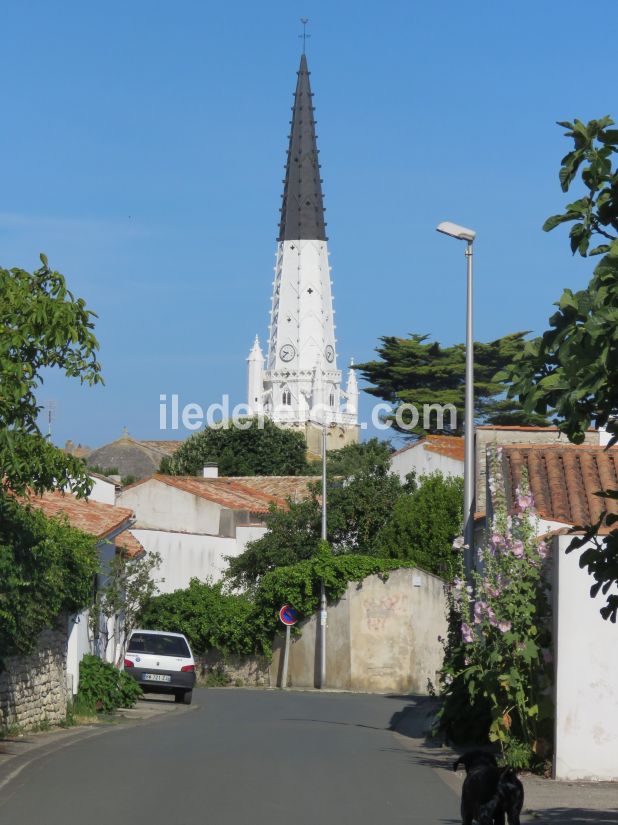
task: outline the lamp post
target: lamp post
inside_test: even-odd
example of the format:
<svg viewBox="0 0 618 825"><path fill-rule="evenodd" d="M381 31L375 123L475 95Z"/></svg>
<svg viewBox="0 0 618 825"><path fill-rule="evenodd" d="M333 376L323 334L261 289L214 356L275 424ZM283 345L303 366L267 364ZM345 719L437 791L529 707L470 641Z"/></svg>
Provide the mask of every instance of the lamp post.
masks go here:
<svg viewBox="0 0 618 825"><path fill-rule="evenodd" d="M437 227L437 231L457 239L466 241L467 279L466 345L464 437L465 441L464 472L464 561L466 576L469 580L475 566L474 549L474 518L475 484L474 383L473 348L473 245L476 235L475 231L450 222L442 222Z"/></svg>
<svg viewBox="0 0 618 825"><path fill-rule="evenodd" d="M320 688L324 688L326 681L326 637L327 603L323 578L320 583ZM321 537L323 541L327 541L327 462L326 458L327 450L327 429L326 420L324 419L322 427L322 506Z"/></svg>

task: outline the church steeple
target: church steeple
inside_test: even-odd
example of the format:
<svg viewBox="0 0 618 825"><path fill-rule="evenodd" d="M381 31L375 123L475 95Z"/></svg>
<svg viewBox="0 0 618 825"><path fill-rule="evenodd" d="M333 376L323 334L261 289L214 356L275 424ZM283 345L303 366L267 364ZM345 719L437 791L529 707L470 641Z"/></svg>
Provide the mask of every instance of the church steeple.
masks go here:
<svg viewBox="0 0 618 825"><path fill-rule="evenodd" d="M309 239L314 240L326 240L323 201L316 139L314 109L306 56L303 52L300 62L294 99L285 177L279 236L278 241Z"/></svg>
<svg viewBox="0 0 618 825"><path fill-rule="evenodd" d="M323 200L316 142L314 110L306 57L303 53L297 75L286 168L286 174L272 294L266 363L256 342L248 360L248 407L252 415L262 414L280 426L302 428L310 451L319 453L323 422L338 430L329 430L330 450L358 440L357 391L353 375L345 392L342 386L342 372L338 369L331 273L325 228Z"/></svg>

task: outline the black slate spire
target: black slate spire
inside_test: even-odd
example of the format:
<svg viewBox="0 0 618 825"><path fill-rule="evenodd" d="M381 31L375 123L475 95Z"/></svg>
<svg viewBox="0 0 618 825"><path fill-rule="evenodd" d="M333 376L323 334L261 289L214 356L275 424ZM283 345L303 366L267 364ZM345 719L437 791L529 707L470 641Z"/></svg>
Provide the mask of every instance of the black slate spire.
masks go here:
<svg viewBox="0 0 618 825"><path fill-rule="evenodd" d="M294 102L280 225L278 241L305 239L326 240L323 202L315 130L314 112L306 56L302 54L300 64Z"/></svg>

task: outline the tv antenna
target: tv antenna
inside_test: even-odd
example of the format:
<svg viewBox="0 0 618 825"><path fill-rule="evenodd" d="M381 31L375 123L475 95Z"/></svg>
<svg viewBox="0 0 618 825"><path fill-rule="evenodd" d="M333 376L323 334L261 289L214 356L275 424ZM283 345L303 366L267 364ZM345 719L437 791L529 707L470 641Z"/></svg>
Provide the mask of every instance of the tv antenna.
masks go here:
<svg viewBox="0 0 618 825"><path fill-rule="evenodd" d="M53 399L48 399L45 403L45 408L47 411L47 439L51 442L52 428L52 422L55 418L56 406L56 401Z"/></svg>

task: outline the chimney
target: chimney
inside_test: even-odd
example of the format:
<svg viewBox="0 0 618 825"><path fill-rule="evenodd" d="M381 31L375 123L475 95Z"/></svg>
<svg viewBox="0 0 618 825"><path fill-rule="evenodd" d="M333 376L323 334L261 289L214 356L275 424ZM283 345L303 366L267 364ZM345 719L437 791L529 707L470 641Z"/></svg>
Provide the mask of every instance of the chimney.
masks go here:
<svg viewBox="0 0 618 825"><path fill-rule="evenodd" d="M210 462L203 465L203 478L218 478L218 464L216 463Z"/></svg>

